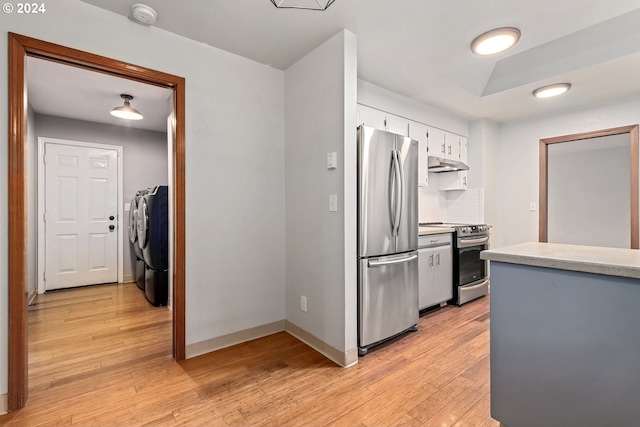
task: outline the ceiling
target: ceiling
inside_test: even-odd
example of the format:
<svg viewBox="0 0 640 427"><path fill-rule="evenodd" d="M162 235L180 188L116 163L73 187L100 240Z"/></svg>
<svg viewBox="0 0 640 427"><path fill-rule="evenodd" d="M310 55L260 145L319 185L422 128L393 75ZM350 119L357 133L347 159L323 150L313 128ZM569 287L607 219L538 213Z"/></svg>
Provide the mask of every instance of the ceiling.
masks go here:
<svg viewBox="0 0 640 427"><path fill-rule="evenodd" d="M640 11L637 0L517 0L462 0L452 1L418 0L337 0L325 12L275 8L270 0L145 0L159 14L154 26L283 70L344 28L358 35L358 77L392 91L469 119L487 118L500 123L534 115L549 114L640 93ZM470 42L484 31L503 26L515 26L523 32L519 44L509 51L492 57L477 57L469 51ZM543 100L532 98L531 91L542 85L564 81L572 83L572 88L565 96ZM82 0L130 19L132 0ZM139 94L132 104L143 101Z"/></svg>
<svg viewBox="0 0 640 427"><path fill-rule="evenodd" d="M166 132L168 116L170 112L169 98L172 94L171 90L118 77L28 56L26 66L27 92L30 105L36 113L114 125L125 126L149 130ZM131 106L141 112L144 118L138 121L123 120L109 114L110 110L124 104L120 94L128 94L134 96Z"/></svg>

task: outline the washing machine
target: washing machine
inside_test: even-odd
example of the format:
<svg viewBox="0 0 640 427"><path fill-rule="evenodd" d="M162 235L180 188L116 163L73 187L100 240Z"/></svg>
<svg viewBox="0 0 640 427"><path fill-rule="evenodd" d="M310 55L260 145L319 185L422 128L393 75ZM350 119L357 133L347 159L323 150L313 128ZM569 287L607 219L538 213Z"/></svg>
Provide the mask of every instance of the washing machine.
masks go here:
<svg viewBox="0 0 640 427"><path fill-rule="evenodd" d="M138 206L143 195L147 193L149 189L145 189L137 192L131 202L129 214L129 238L136 257L135 268L135 278L137 286L144 291L145 285L145 267L144 256L138 242L138 234L137 230L138 226Z"/></svg>
<svg viewBox="0 0 640 427"><path fill-rule="evenodd" d="M168 297L168 278L169 258L168 225L169 221L168 186L157 186L149 189L148 193L142 196L138 204L138 225L137 230L139 247L142 251L145 264L145 294L150 303L156 306L166 305Z"/></svg>

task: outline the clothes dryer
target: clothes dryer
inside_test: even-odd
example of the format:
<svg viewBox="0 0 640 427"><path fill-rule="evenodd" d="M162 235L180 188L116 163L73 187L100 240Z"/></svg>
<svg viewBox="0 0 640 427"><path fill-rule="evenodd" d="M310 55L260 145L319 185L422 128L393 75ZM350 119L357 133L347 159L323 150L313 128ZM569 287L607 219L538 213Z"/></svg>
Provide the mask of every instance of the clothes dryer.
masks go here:
<svg viewBox="0 0 640 427"><path fill-rule="evenodd" d="M145 280L144 276L145 270L144 256L138 242L138 209L140 201L143 195L150 191L147 189L139 190L133 198L131 202L129 214L129 239L136 258L134 269L135 278L137 286L142 290L144 290L145 284Z"/></svg>
<svg viewBox="0 0 640 427"><path fill-rule="evenodd" d="M148 300L154 305L167 305L169 256L168 233L169 212L168 199L168 186L157 186L151 188L147 194L143 195L138 204L138 243L143 255L145 263L145 293Z"/></svg>

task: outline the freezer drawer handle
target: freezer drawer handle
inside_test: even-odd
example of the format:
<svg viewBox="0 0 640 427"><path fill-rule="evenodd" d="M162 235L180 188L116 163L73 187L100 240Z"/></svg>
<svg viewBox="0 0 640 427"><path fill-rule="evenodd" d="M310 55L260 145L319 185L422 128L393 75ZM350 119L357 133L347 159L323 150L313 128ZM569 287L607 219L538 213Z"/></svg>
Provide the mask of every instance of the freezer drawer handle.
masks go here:
<svg viewBox="0 0 640 427"><path fill-rule="evenodd" d="M403 263L411 261L415 259L417 259L418 255L413 255L403 258L384 261L368 261L368 267L376 267L389 265Z"/></svg>

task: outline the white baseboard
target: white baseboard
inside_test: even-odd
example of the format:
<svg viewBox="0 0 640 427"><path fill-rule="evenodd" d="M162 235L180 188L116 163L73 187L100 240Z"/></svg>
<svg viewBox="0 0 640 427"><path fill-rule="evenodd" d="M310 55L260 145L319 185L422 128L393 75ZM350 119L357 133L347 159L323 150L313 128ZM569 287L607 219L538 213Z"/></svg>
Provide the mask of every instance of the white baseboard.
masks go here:
<svg viewBox="0 0 640 427"><path fill-rule="evenodd" d="M192 344L187 344L185 351L187 359L245 342L263 337L284 331L284 320L252 328L229 334Z"/></svg>
<svg viewBox="0 0 640 427"><path fill-rule="evenodd" d="M7 394L4 394L0 395L0 415L8 413L8 396Z"/></svg>
<svg viewBox="0 0 640 427"><path fill-rule="evenodd" d="M298 339L316 350L340 366L345 367L349 367L355 365L358 361L358 356L357 347L346 352L338 350L311 334L291 322L285 320L285 330Z"/></svg>
<svg viewBox="0 0 640 427"><path fill-rule="evenodd" d="M350 367L358 362L358 358L357 347L346 352L343 352L332 347L296 325L286 320L283 320L218 337L192 344L187 345L185 351L187 359L249 341L284 331L288 333L311 347L341 367Z"/></svg>
<svg viewBox="0 0 640 427"><path fill-rule="evenodd" d="M27 297L27 306L32 305L37 295L37 289L38 288L34 289L30 292L29 293Z"/></svg>
<svg viewBox="0 0 640 427"><path fill-rule="evenodd" d="M121 283L126 283L135 282L136 280L133 274L128 274L123 276L123 282Z"/></svg>

